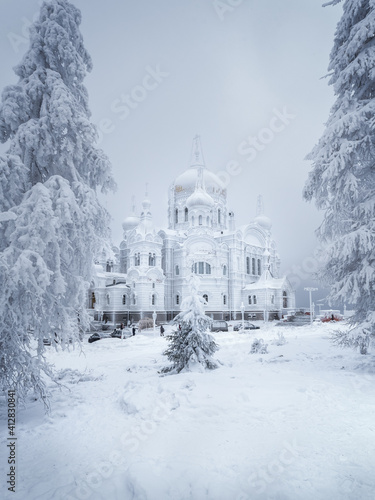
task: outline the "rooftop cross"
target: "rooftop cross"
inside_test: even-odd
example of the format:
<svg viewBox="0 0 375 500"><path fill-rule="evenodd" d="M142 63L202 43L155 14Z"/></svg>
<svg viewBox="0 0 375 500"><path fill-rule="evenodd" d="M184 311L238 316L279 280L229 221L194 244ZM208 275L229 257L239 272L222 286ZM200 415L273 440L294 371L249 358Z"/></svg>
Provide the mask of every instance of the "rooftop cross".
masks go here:
<svg viewBox="0 0 375 500"><path fill-rule="evenodd" d="M200 137L199 135L196 135L193 140L192 150L191 161L191 165L189 165L193 167L198 166L205 167L205 164L203 154Z"/></svg>
<svg viewBox="0 0 375 500"><path fill-rule="evenodd" d="M135 214L136 208L135 200L135 196L133 194L131 199L132 203L131 208L131 213L134 214Z"/></svg>
<svg viewBox="0 0 375 500"><path fill-rule="evenodd" d="M264 207L263 196L261 195L260 194L257 198L256 216L264 215Z"/></svg>

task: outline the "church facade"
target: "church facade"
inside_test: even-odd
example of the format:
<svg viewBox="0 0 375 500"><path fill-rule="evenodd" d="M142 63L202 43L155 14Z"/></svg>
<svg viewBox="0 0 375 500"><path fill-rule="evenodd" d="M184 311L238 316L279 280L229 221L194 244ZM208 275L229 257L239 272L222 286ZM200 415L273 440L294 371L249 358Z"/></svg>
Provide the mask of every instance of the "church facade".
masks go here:
<svg viewBox="0 0 375 500"><path fill-rule="evenodd" d="M123 222L123 240L118 248L114 248L114 257L109 259L104 254L96 266L96 274L89 293L89 307L97 319L106 319L127 324L145 318L151 318L156 311L158 322L171 320L180 310L182 301L189 293L187 279L193 272L201 277L200 291L205 301L206 314L215 319L233 320L241 318L244 307L245 319L277 319L295 307L295 293L286 277L280 277L280 260L271 233L271 220L263 214L262 199L258 198L256 217L244 226L236 227L234 213L227 208L227 191L220 178L207 168L204 161L199 136L193 140L192 158L189 168L176 178L169 189L168 228L157 229L152 222L151 203L147 195L142 204L141 214L137 216L133 202L132 212Z"/></svg>

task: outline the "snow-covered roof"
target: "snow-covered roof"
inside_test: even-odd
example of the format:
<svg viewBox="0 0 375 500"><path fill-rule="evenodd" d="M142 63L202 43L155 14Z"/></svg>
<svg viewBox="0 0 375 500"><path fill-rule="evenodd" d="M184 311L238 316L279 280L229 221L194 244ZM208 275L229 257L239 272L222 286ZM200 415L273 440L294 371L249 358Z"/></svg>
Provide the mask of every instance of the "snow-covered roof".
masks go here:
<svg viewBox="0 0 375 500"><path fill-rule="evenodd" d="M190 191L195 189L198 177L200 166L191 166L184 172L177 177L174 182L174 187L176 192ZM225 186L217 175L212 172L206 168L203 168L202 177L203 175L203 180L206 190L209 194L214 193L225 192Z"/></svg>
<svg viewBox="0 0 375 500"><path fill-rule="evenodd" d="M287 281L286 277L280 278L274 278L270 275L269 274L266 278L266 273L263 273L263 274L257 282L247 285L242 289L247 290L255 290L267 288L277 289L281 289L285 287Z"/></svg>
<svg viewBox="0 0 375 500"><path fill-rule="evenodd" d="M190 209L194 207L204 206L213 207L214 205L214 201L210 195L203 189L201 188L197 188L189 197L186 202L186 206Z"/></svg>
<svg viewBox="0 0 375 500"><path fill-rule="evenodd" d="M253 220L255 221L258 225L267 230L270 230L272 226L272 222L270 218L263 214L259 215Z"/></svg>
<svg viewBox="0 0 375 500"><path fill-rule="evenodd" d="M122 224L123 229L124 231L128 231L134 228L138 225L140 221L139 217L138 217L134 215L129 215L129 216L125 218Z"/></svg>

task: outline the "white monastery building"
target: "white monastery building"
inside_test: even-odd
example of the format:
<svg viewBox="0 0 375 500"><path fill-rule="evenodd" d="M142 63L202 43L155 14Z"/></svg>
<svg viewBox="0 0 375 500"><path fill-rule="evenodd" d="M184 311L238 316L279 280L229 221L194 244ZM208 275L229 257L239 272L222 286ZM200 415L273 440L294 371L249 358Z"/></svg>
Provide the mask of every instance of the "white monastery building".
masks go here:
<svg viewBox="0 0 375 500"><path fill-rule="evenodd" d="M277 319L295 307L295 294L287 278L279 276L280 260L271 233L271 220L263 214L263 200L258 196L256 217L244 226L236 227L234 213L227 209L227 191L219 177L207 169L204 161L199 136L194 138L190 167L175 179L169 189L168 228L158 229L152 224L151 203L146 193L140 216L135 213L134 200L131 214L123 222L124 238L119 248L114 248L115 258L109 260L104 254L96 266L96 275L90 291L89 305L97 319L128 323L151 316L156 311L158 321L168 321L180 312L181 302L188 293L187 279L193 272L201 276L201 292L205 302L206 314L215 319L241 319L241 305L245 307L245 319Z"/></svg>

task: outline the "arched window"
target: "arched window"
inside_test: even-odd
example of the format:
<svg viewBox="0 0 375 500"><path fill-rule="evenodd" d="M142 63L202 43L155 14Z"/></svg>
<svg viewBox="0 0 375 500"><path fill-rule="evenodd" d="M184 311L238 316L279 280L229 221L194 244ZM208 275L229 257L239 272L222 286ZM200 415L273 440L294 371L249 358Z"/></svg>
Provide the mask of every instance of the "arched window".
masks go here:
<svg viewBox="0 0 375 500"><path fill-rule="evenodd" d="M252 303L252 298L250 294L248 297L248 304L251 305Z"/></svg>
<svg viewBox="0 0 375 500"><path fill-rule="evenodd" d="M250 274L250 257L246 257L246 273L249 274Z"/></svg>
<svg viewBox="0 0 375 500"><path fill-rule="evenodd" d="M175 275L179 275L179 267L177 264L175 267Z"/></svg>
<svg viewBox="0 0 375 500"><path fill-rule="evenodd" d="M140 266L140 253L136 253L134 257L135 262L134 265L136 266Z"/></svg>
<svg viewBox="0 0 375 500"><path fill-rule="evenodd" d="M185 208L184 212L185 216L185 222L188 222L188 208Z"/></svg>
<svg viewBox="0 0 375 500"><path fill-rule="evenodd" d="M93 292L92 291L91 298L91 308L95 308L96 299L95 297L95 293Z"/></svg>
<svg viewBox="0 0 375 500"><path fill-rule="evenodd" d="M136 305L137 303L137 298L136 294L133 294L132 299L133 305Z"/></svg>
<svg viewBox="0 0 375 500"><path fill-rule="evenodd" d="M113 262L112 260L108 260L106 264L106 272L112 272L113 270Z"/></svg>
<svg viewBox="0 0 375 500"><path fill-rule="evenodd" d="M152 288L155 289L155 282L152 282Z"/></svg>
<svg viewBox="0 0 375 500"><path fill-rule="evenodd" d="M225 264L223 267L223 275L226 276L227 274L227 267Z"/></svg>
<svg viewBox="0 0 375 500"><path fill-rule="evenodd" d="M203 262L197 262L192 265L192 272L196 274L211 274L211 266L209 263Z"/></svg>
<svg viewBox="0 0 375 500"><path fill-rule="evenodd" d="M149 253L149 266L152 267L156 265L156 257L155 253Z"/></svg>
<svg viewBox="0 0 375 500"><path fill-rule="evenodd" d="M125 305L126 305L126 297L125 293L122 297L122 304Z"/></svg>
<svg viewBox="0 0 375 500"><path fill-rule="evenodd" d="M221 224L221 211L222 210L218 209L218 224Z"/></svg>
<svg viewBox="0 0 375 500"><path fill-rule="evenodd" d="M152 294L151 299L151 305L155 305L156 301L156 298L155 294Z"/></svg>
<svg viewBox="0 0 375 500"><path fill-rule="evenodd" d="M202 215L199 215L199 225L202 225L202 219L203 221Z"/></svg>
<svg viewBox="0 0 375 500"><path fill-rule="evenodd" d="M256 306L257 302L257 298L255 294L253 297L253 304L255 304Z"/></svg>
<svg viewBox="0 0 375 500"><path fill-rule="evenodd" d="M179 305L180 303L180 297L177 293L176 298L176 305Z"/></svg>
<svg viewBox="0 0 375 500"><path fill-rule="evenodd" d="M275 300L274 301L275 297L272 293L271 298L271 304L274 304Z"/></svg>
<svg viewBox="0 0 375 500"><path fill-rule="evenodd" d="M175 214L175 223L178 223L178 210L176 207Z"/></svg>
<svg viewBox="0 0 375 500"><path fill-rule="evenodd" d="M207 216L206 221L206 225L209 226L210 224L210 220L209 216Z"/></svg>
<svg viewBox="0 0 375 500"><path fill-rule="evenodd" d="M227 296L225 295L223 295L223 305L226 305L227 303Z"/></svg>
<svg viewBox="0 0 375 500"><path fill-rule="evenodd" d="M285 291L283 291L283 308L287 308L288 306L288 301L287 292Z"/></svg>
<svg viewBox="0 0 375 500"><path fill-rule="evenodd" d="M209 295L205 294L203 295L203 299L204 299L207 304L208 302L208 296Z"/></svg>
<svg viewBox="0 0 375 500"><path fill-rule="evenodd" d="M110 296L107 292L106 298L107 302L107 305L110 305Z"/></svg>
<svg viewBox="0 0 375 500"><path fill-rule="evenodd" d="M252 258L252 274L255 275L256 273L256 262L255 258Z"/></svg>
<svg viewBox="0 0 375 500"><path fill-rule="evenodd" d="M192 217L192 226L196 225L195 224L195 219L193 215Z"/></svg>
<svg viewBox="0 0 375 500"><path fill-rule="evenodd" d="M261 259L258 259L257 263L258 267L258 275L260 276L262 274L261 267Z"/></svg>

